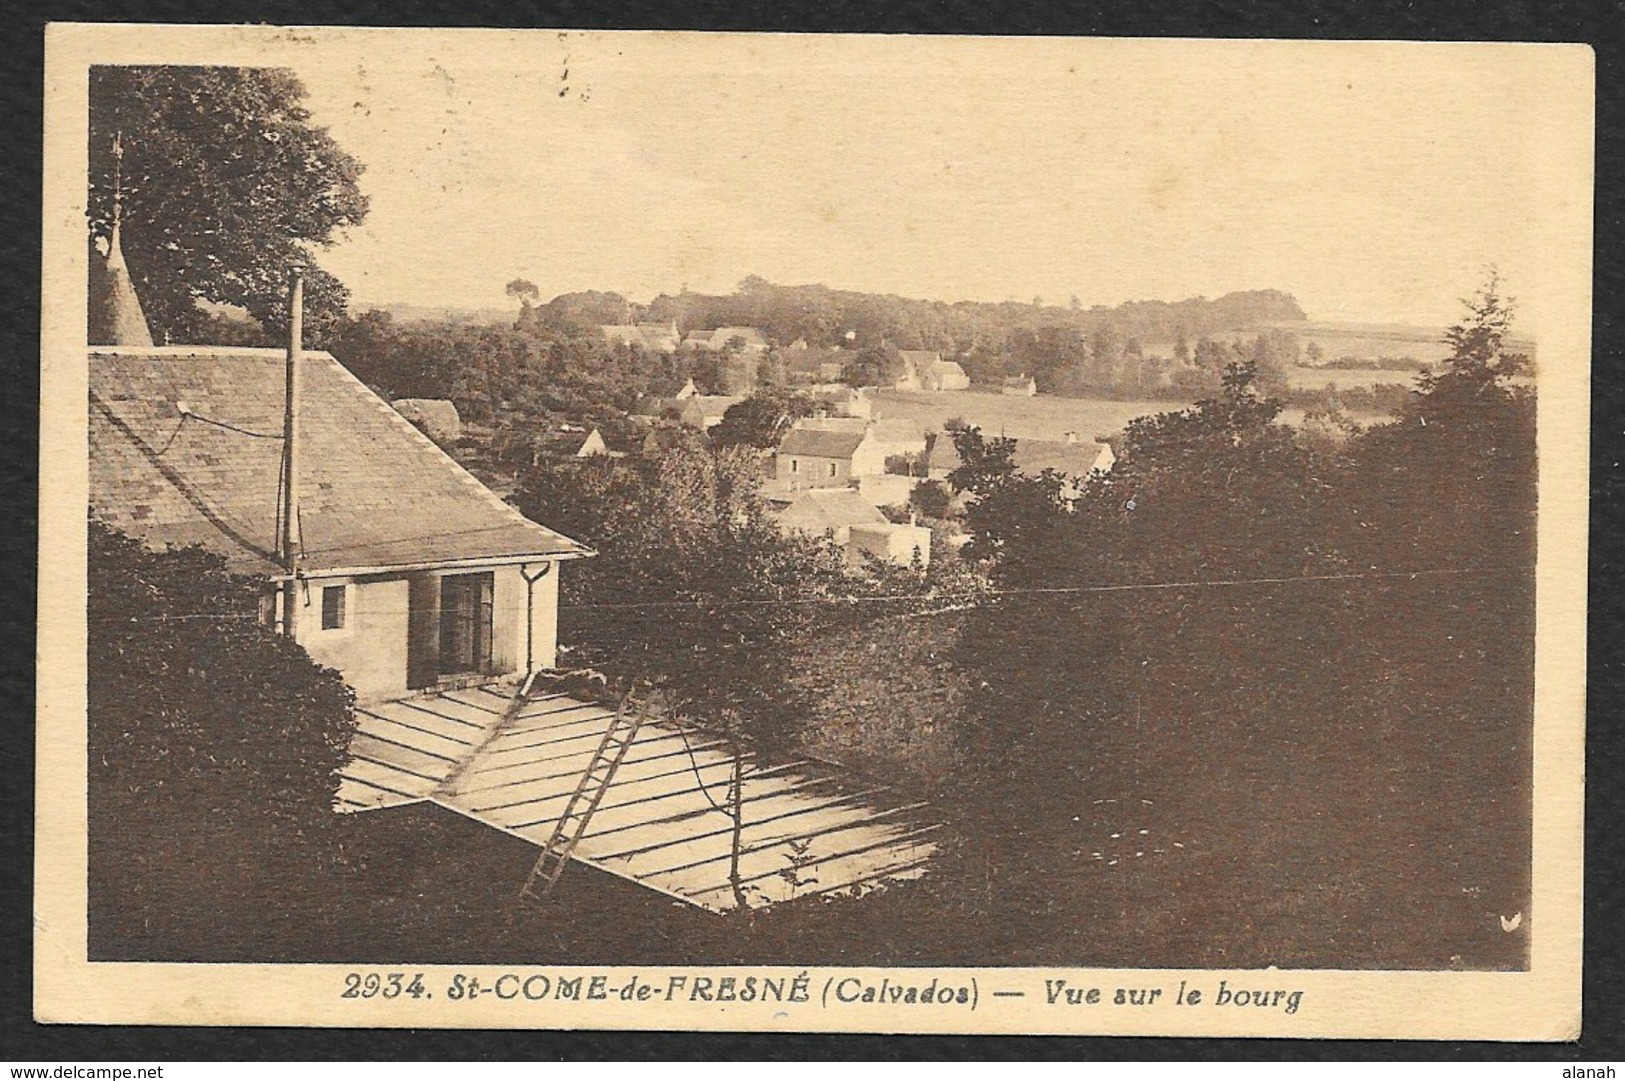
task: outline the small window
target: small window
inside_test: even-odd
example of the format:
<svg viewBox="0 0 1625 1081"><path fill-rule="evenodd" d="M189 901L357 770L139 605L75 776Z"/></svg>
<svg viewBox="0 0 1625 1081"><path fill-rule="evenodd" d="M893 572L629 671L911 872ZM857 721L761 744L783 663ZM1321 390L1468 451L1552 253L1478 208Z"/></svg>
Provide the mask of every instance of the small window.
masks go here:
<svg viewBox="0 0 1625 1081"><path fill-rule="evenodd" d="M837 473L837 464L833 462L828 464L828 476L835 477Z"/></svg>
<svg viewBox="0 0 1625 1081"><path fill-rule="evenodd" d="M798 472L798 467L799 463L797 459L791 458L789 462L790 472L793 474Z"/></svg>
<svg viewBox="0 0 1625 1081"><path fill-rule="evenodd" d="M327 630L341 629L344 625L346 610L346 585L322 587L322 629Z"/></svg>

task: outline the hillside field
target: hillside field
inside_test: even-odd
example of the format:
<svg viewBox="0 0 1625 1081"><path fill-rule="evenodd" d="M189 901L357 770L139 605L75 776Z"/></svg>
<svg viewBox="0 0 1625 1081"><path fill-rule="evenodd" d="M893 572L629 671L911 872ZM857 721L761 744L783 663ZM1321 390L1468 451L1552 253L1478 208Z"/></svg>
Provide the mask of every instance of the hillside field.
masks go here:
<svg viewBox="0 0 1625 1081"><path fill-rule="evenodd" d="M945 421L957 417L991 435L1005 435L1015 438L1061 440L1069 430L1083 438L1109 442L1134 418L1186 409L1195 403L1172 400L1110 400L1043 395L1020 397L971 391L945 392L881 390L873 392L876 420L889 432L941 430ZM1403 373L1404 380L1395 378L1396 373L1363 371L1337 372L1304 370L1302 386L1317 390L1335 380L1340 388L1370 385L1377 382L1402 382L1409 386L1416 373ZM1296 426L1305 418L1302 408L1283 409L1281 421ZM1354 412L1354 418L1368 425L1388 419L1382 415ZM1293 388L1299 388L1298 371L1293 371ZM1341 381L1338 374L1361 378Z"/></svg>
<svg viewBox="0 0 1625 1081"><path fill-rule="evenodd" d="M898 429L906 424L921 431L939 431L946 420L957 417L991 435L1008 435L1015 438L1061 440L1069 430L1088 440L1113 436L1135 417L1183 409L1191 403L1165 400L1103 400L1042 395L1021 397L975 391L947 392L882 390L873 392L876 419Z"/></svg>

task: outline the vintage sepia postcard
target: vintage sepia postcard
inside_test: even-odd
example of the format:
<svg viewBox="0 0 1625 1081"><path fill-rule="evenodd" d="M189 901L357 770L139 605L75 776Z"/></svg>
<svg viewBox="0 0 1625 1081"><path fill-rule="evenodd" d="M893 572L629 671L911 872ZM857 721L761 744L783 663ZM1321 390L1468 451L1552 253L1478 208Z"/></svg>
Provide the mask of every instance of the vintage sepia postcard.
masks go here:
<svg viewBox="0 0 1625 1081"><path fill-rule="evenodd" d="M1588 47L1550 45L53 25L47 37L35 1014L41 1021L170 1024L1563 1039L1579 1033L1593 75Z"/></svg>

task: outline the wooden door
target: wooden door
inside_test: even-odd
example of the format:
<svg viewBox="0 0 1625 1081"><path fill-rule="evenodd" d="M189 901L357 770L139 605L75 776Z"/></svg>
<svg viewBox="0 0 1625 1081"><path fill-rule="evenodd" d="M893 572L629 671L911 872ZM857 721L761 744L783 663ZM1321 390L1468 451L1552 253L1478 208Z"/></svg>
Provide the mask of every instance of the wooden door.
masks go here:
<svg viewBox="0 0 1625 1081"><path fill-rule="evenodd" d="M491 671L493 654L494 575L490 572L444 576L440 580L440 634L439 665L441 673L481 673Z"/></svg>

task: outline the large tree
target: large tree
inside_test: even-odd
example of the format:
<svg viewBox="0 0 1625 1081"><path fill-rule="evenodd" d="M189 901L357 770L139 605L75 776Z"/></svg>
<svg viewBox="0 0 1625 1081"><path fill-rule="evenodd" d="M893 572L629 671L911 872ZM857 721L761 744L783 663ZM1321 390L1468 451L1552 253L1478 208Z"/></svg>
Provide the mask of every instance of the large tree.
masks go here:
<svg viewBox="0 0 1625 1081"><path fill-rule="evenodd" d="M315 253L365 217L369 202L356 183L363 167L315 123L302 103L307 91L291 71L269 68L150 66L96 66L90 72L88 216L93 237L104 241L111 229L116 187L122 194L122 247L155 337L161 341L197 341L209 321L198 300L240 307L274 333L285 324L286 274L290 264L307 264L307 327L312 339L320 342L326 325L346 309L347 289L315 264Z"/></svg>
<svg viewBox="0 0 1625 1081"><path fill-rule="evenodd" d="M721 421L709 434L714 446L745 446L764 449L776 447L798 418L804 417L812 413L814 403L806 394L784 389L760 390L728 408Z"/></svg>

